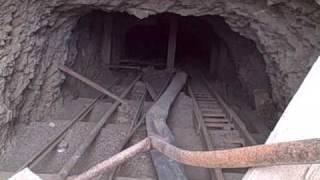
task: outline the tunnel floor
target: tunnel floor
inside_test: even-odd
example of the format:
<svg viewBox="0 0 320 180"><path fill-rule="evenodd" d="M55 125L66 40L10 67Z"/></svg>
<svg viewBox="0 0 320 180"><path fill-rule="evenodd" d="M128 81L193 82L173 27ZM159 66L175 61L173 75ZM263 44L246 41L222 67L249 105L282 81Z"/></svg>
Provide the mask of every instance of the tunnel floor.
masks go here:
<svg viewBox="0 0 320 180"><path fill-rule="evenodd" d="M260 132L255 126L259 123L249 121L245 119L244 123L249 124L248 129L250 137L246 137L238 127L240 118L235 121L227 115L230 107L224 107L218 98L213 92L215 83L204 79L201 70L186 66L185 71L189 74L189 79L185 89L180 92L171 108L167 123L175 138L178 147L188 150L203 150L226 149L246 146L256 142L263 143L269 132ZM146 87L148 93L145 98L143 112L147 112L154 102L153 98L160 94L168 85L169 80L173 77L173 72L165 70L151 70L145 72L143 77L135 83L134 87L125 99L130 104L119 106L103 127L96 139L92 143L72 170L69 175L78 174L119 152L137 112ZM20 125L16 136L17 144L4 155L5 159L0 160L0 171L14 172L43 147L58 133L63 129L86 107L95 99L91 98L79 97L65 100L64 105L44 122L34 122L28 125ZM90 112L79 120L66 134L61 142L32 167L32 170L46 178L57 173L74 153L93 128L97 125L106 111L110 110L115 102L108 96L97 101ZM143 153L124 163L115 175L116 179L126 178L147 179L158 179L150 153ZM120 95L138 75L140 71L132 70L119 70L117 76L119 80L108 88L113 94ZM185 173L188 179L211 179L209 169L188 166L184 166ZM222 170L223 177L228 180L240 180L247 169ZM147 136L146 126L142 124L135 132L127 146L133 145ZM197 121L202 121L210 138L210 142L206 142L203 137ZM195 113L195 105L200 111L201 119L197 119ZM0 177L6 177L11 173L0 173ZM110 172L104 174L102 179L110 177ZM207 149L206 143L212 144L212 149Z"/></svg>

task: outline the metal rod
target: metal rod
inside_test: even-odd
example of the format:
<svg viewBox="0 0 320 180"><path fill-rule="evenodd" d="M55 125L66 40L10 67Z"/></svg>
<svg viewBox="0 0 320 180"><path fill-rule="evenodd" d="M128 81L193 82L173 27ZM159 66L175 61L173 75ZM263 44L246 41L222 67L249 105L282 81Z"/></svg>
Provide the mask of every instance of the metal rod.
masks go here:
<svg viewBox="0 0 320 180"><path fill-rule="evenodd" d="M81 81L93 88L110 97L122 103L123 104L127 104L122 98L115 95L98 84L83 76L69 68L63 65L58 65L58 68L64 72Z"/></svg>
<svg viewBox="0 0 320 180"><path fill-rule="evenodd" d="M99 122L97 124L91 131L88 135L87 139L84 140L77 150L72 156L61 169L58 174L61 178L62 179L66 179L70 172L76 164L82 155L87 149L94 140L107 121L120 104L120 103L121 102L117 101L113 103L113 104L104 114L101 118ZM142 74L140 74L128 87L121 95L120 97L123 98L128 94L135 84L142 76Z"/></svg>
<svg viewBox="0 0 320 180"><path fill-rule="evenodd" d="M136 155L143 152L150 150L150 138L145 138L145 139L113 156L107 160L100 163L91 168L87 171L79 175L74 177L70 177L70 179L77 180L87 180L96 177L104 172L106 172L119 165L125 162Z"/></svg>
<svg viewBox="0 0 320 180"><path fill-rule="evenodd" d="M209 168L239 168L256 167L280 165L303 164L320 164L320 139L312 139L295 141L261 145L230 149L226 150L208 151L189 151L178 148L156 137L148 137L143 140L106 160L96 165L80 175L72 177L73 180L89 180L115 167L138 154L138 153L145 152L152 149L155 149L172 159L181 163L193 166Z"/></svg>
<svg viewBox="0 0 320 180"><path fill-rule="evenodd" d="M20 167L18 171L19 171L27 167L33 168L36 164L52 150L57 144L63 140L65 134L76 122L80 120L84 117L90 112L94 105L102 96L100 96L95 99L86 107L76 116L66 125L64 129L63 129L49 142L44 146L24 164Z"/></svg>
<svg viewBox="0 0 320 180"><path fill-rule="evenodd" d="M156 149L170 158L184 164L201 167L210 168L243 168L252 167L271 166L280 165L303 164L316 164L320 163L320 139L313 139L269 144L251 146L226 150L208 151L203 152L201 151L186 151L169 144L158 138L152 138L152 147Z"/></svg>

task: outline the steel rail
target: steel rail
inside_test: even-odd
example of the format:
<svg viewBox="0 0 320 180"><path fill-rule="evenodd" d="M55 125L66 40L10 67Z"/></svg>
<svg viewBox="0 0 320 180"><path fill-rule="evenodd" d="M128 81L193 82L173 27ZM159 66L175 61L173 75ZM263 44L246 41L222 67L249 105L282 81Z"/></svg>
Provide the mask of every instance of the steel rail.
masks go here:
<svg viewBox="0 0 320 180"><path fill-rule="evenodd" d="M44 146L37 152L26 162L17 170L19 171L27 167L32 168L50 152L56 145L62 141L67 131L78 121L82 119L92 110L94 105L99 99L103 97L103 95L102 95L96 98L87 106L76 115L69 123L65 125L65 127Z"/></svg>
<svg viewBox="0 0 320 180"><path fill-rule="evenodd" d="M120 101L115 101L111 107L106 111L97 124L90 132L87 137L72 156L64 165L59 172L58 175L62 179L66 179L70 172L76 164L83 154L94 140L108 120L120 104ZM142 76L142 74L140 74L124 91L119 97L124 98L130 91L136 83Z"/></svg>

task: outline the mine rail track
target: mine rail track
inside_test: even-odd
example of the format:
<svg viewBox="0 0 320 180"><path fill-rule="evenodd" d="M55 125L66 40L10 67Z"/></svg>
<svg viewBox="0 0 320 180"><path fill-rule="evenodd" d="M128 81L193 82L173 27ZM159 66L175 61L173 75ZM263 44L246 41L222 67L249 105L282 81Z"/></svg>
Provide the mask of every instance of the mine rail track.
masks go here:
<svg viewBox="0 0 320 180"><path fill-rule="evenodd" d="M41 150L37 152L25 163L17 170L19 171L27 167L33 168L42 160L63 140L67 133L73 126L76 123L83 120L91 111L96 103L101 99L107 95L111 94L111 93L98 85L78 74L74 72L66 67L63 67L67 70L65 70L76 74L76 78L77 77L86 83L89 82L90 86L97 90L105 94L97 96L88 106L87 106L77 113L75 117L69 122L67 126L54 137L44 146L43 146ZM116 99L111 107L107 109L102 117L95 127L91 131L88 136L79 147L76 151L63 166L58 174L61 179L66 179L70 172L83 154L88 148L100 131L108 122L111 116L117 109L123 101L122 99L126 97L130 93L134 86L141 78L142 74L141 73L133 80L131 82L128 86L119 96L113 95ZM128 81L128 79L124 78L122 79L118 79L107 88L110 89L122 81Z"/></svg>
<svg viewBox="0 0 320 180"><path fill-rule="evenodd" d="M257 144L246 128L244 124L241 120L236 114L224 101L219 95L210 85L203 75L202 76L199 72L191 77L190 81L188 85L188 92L192 99L195 124L197 132L201 134L201 138L207 151L217 150L241 147ZM217 169L210 169L210 173L211 179L225 180L222 169L215 168Z"/></svg>
<svg viewBox="0 0 320 180"><path fill-rule="evenodd" d="M77 149L66 162L57 174L43 174L46 180L49 175L53 179L69 179L86 180L96 178L105 179L104 173L112 171L109 180L116 179L115 175L117 171L117 167L131 158L143 152L147 152L154 149L171 159L183 164L200 167L209 168L211 179L218 180L225 180L224 168L234 169L238 168L259 167L269 165L280 165L306 163L319 163L319 139L279 143L264 145L258 145L248 131L245 125L238 116L225 102L201 73L189 73L191 78L187 86L188 92L192 100L195 125L197 131L201 136L206 151L190 151L178 148L172 143L166 141L166 139L155 134L149 135L144 139L132 146L124 149L138 127L150 118L160 119L153 114L146 115L143 110L145 99L149 90L144 86L143 92L139 98L138 106L131 123L127 136L122 143L117 153L80 174L70 176L71 171L98 135L100 131L104 126L108 126L111 116L141 78L144 74L141 73L125 88L119 96L115 95L119 100L116 97L111 107L106 110L103 115L91 130L87 137L83 140ZM84 109L77 114L69 124L38 152L35 153L20 169L27 167L32 168L56 146L63 138L65 134L74 123L82 120L84 116L92 110L92 106L104 95L101 95L95 99ZM160 98L156 96L154 105L158 102L166 102L169 97L173 103L174 98L181 90L185 84L187 77L185 73L177 72L167 89ZM163 84L159 94L164 90L171 78L169 77L168 81ZM163 110L164 105L162 104L155 108L156 111ZM102 93L106 95L113 93L100 88ZM95 84L89 85L99 91L99 87ZM169 112L168 108L165 112Z"/></svg>

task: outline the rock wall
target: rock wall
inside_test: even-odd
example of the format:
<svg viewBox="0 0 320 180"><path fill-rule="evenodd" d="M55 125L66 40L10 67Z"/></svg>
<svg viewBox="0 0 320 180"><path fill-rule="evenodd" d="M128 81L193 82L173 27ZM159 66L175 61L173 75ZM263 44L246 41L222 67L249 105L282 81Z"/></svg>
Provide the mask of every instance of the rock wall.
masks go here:
<svg viewBox="0 0 320 180"><path fill-rule="evenodd" d="M255 90L259 89L263 89L269 92L271 92L269 81L269 78L266 73L265 63L264 59L257 49L257 48L254 42L246 38L231 30L224 20L220 17L216 17L206 16L205 19L211 24L212 28L219 38L223 40L220 44L220 54L226 51L223 56L227 57L218 57L220 64L224 61L230 61L225 67L217 67L217 68L222 79L228 76L234 76L231 78L231 82L224 82L231 84L238 84L233 82L239 79L242 87L235 87L238 91L242 88L246 95L245 99L248 99L250 104L254 104L254 99L253 95ZM228 68L233 67L235 70L228 70ZM229 72L234 72L237 74L232 74Z"/></svg>
<svg viewBox="0 0 320 180"><path fill-rule="evenodd" d="M105 31L105 15L107 14L98 11L94 11L85 16L81 17L75 27L72 31L71 37L68 44L69 51L68 52L68 59L65 63L75 71L101 85L106 89L111 84L115 78L109 70L101 54L104 50L102 44ZM83 83L77 79L72 77L68 76L65 82L62 87L62 90L64 97L72 96L73 97L82 97L95 98L100 94L96 90Z"/></svg>
<svg viewBox="0 0 320 180"><path fill-rule="evenodd" d="M154 14L165 12L177 13L184 16L189 15L201 16L206 15L219 15L223 17L233 30L254 41L263 57L266 65L266 69L271 82L273 99L282 109L293 95L318 55L320 51L320 14L319 7L314 0L295 0L272 3L262 0L248 0L244 1L236 0L207 0L201 1L179 0L175 1L163 0L136 1L116 0L103 1L95 0L75 0L71 1L61 0L28 0L24 1L12 0L0 0L0 121L0 126L7 131L0 130L4 141L15 121L26 122L33 120L42 120L49 110L59 102L61 93L60 87L66 77L55 69L55 63L63 63L68 59L69 45L72 39L71 33L79 18L93 9L108 11L127 12L141 18Z"/></svg>

